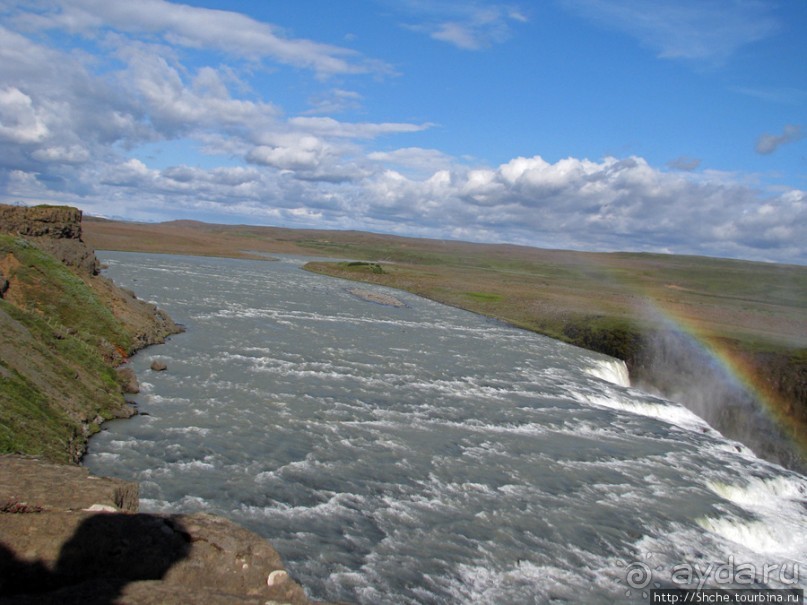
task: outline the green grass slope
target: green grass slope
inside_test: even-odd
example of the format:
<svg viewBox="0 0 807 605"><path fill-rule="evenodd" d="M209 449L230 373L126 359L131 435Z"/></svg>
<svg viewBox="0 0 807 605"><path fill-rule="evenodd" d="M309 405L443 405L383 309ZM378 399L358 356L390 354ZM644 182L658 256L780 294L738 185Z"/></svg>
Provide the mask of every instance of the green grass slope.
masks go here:
<svg viewBox="0 0 807 605"><path fill-rule="evenodd" d="M53 461L66 462L75 461L81 456L88 436L97 430L101 421L127 414L113 361L132 347L132 338L87 283L63 264L24 239L0 235L0 269L9 286L0 302L0 453L14 452L38 455Z"/></svg>

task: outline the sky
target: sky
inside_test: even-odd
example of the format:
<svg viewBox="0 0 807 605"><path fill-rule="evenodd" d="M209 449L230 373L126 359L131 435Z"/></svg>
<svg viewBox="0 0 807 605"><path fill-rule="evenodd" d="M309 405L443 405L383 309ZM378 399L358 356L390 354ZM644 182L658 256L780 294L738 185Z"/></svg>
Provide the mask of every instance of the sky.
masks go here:
<svg viewBox="0 0 807 605"><path fill-rule="evenodd" d="M183 3L164 0L0 0L0 202L73 204L89 214L140 221L183 219L303 228L353 229L413 236L582 250L664 252L807 264L807 0L556 0L499 2L476 0L190 0Z"/></svg>

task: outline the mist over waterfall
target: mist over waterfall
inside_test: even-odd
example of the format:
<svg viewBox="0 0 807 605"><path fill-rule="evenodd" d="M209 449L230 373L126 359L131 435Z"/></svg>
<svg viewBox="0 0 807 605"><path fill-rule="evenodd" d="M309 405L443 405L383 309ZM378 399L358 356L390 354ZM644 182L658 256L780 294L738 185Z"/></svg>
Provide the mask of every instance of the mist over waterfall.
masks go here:
<svg viewBox="0 0 807 605"><path fill-rule="evenodd" d="M725 435L746 445L761 457L804 472L807 467L807 463L796 450L789 438L773 420L763 403L733 376L711 355L687 334L671 330L655 333L644 345L644 365L640 370L639 387L652 392L662 393L667 397L684 405Z"/></svg>
<svg viewBox="0 0 807 605"><path fill-rule="evenodd" d="M357 297L343 281L301 271L302 260L287 256L276 262L104 252L110 278L166 309L188 331L130 360L142 383L135 400L142 415L108 423L92 440L84 463L96 473L140 481L143 510L221 513L267 537L280 552L290 573L311 591L313 599L369 605L494 603L500 605L567 602L609 605L639 599L647 586L683 587L671 574L675 566L741 563L756 570L777 569L788 573L755 577L755 587L790 588L796 567L807 567L807 477L760 458L679 403L630 387L622 362L408 294L368 285L379 296ZM702 587L742 587L740 579L707 576ZM638 588L630 572L649 561L647 583ZM154 356L168 364L164 373L148 369ZM391 293L404 305L379 304Z"/></svg>

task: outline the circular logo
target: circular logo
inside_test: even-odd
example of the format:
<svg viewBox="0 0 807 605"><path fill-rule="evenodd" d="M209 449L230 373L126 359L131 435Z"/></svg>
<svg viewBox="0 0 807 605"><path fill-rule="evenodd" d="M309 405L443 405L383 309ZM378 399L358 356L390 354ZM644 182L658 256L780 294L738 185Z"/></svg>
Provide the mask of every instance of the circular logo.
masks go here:
<svg viewBox="0 0 807 605"><path fill-rule="evenodd" d="M640 594L645 598L649 598L650 594L646 589L651 585L657 589L662 585L654 580L654 572L658 572L663 571L664 567L660 565L653 567L647 563L640 561L628 563L622 560L617 560L617 566L624 569L624 578L617 579L617 583L624 583L628 587L625 591L625 595L629 597L634 595L638 596ZM643 558L652 563L654 553L646 553Z"/></svg>
<svg viewBox="0 0 807 605"><path fill-rule="evenodd" d="M652 580L652 570L647 564L640 562L634 562L627 566L625 576L625 581L631 588L641 590L647 587Z"/></svg>

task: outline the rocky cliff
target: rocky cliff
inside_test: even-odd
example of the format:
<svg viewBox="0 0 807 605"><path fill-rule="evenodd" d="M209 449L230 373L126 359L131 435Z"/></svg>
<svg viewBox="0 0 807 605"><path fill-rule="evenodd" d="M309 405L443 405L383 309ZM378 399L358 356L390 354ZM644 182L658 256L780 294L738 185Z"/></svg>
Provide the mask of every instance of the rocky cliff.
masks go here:
<svg viewBox="0 0 807 605"><path fill-rule="evenodd" d="M93 252L82 240L81 211L75 208L60 206L42 206L28 207L0 205L0 233L31 238L37 242L37 246L51 254L66 264L83 272L96 275L99 268L97 260Z"/></svg>

